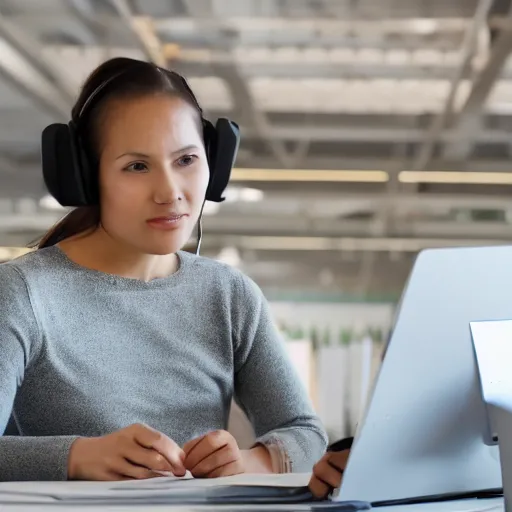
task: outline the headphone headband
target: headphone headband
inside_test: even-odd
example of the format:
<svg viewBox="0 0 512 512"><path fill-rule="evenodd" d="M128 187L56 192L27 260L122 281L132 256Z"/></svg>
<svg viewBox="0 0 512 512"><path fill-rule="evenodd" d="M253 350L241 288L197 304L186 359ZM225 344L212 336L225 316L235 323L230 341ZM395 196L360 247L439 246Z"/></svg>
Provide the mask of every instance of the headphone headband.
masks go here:
<svg viewBox="0 0 512 512"><path fill-rule="evenodd" d="M165 69L155 65L144 62L144 64L149 64L171 82L173 78L179 82L187 94L202 117L203 117L203 110L196 97L185 78L181 75L174 71ZM97 96L110 84L125 74L134 70L136 66L131 66L115 74L104 81L98 86L93 91L85 101L80 110L76 121L81 118ZM144 61L135 61L139 65Z"/></svg>
<svg viewBox="0 0 512 512"><path fill-rule="evenodd" d="M128 70L124 70L119 72L103 82L91 93L82 106L79 112L77 120L80 119L93 101L98 95L105 87L127 71Z"/></svg>

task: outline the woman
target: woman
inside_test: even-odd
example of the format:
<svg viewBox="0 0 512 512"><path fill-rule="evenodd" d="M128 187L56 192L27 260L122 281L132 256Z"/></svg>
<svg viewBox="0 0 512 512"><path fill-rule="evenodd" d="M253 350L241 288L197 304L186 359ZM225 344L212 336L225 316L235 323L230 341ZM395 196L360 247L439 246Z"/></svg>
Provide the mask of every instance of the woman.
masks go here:
<svg viewBox="0 0 512 512"><path fill-rule="evenodd" d="M181 476L188 470L197 477L217 477L246 472L308 472L325 450L326 436L285 354L262 293L252 281L231 267L181 251L199 218L210 178L199 113L190 92L169 72L147 63L117 57L100 65L86 81L72 114L82 144L98 167L100 206L76 208L42 239L36 251L0 266L0 433L4 432L12 409L21 437L0 436L0 480L35 480L62 479L111 480L154 477L169 472ZM240 450L226 428L232 396L242 405L253 425L258 439L252 450Z"/></svg>

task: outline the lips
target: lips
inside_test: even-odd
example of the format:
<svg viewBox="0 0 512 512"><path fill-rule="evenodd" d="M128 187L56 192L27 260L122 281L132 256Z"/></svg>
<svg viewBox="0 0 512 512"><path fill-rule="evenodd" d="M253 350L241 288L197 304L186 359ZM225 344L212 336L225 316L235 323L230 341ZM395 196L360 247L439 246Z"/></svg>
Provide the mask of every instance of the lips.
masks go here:
<svg viewBox="0 0 512 512"><path fill-rule="evenodd" d="M170 215L148 219L147 224L150 228L166 231L170 231L178 229L183 225L183 219L188 216L188 214L173 213L169 214Z"/></svg>
<svg viewBox="0 0 512 512"><path fill-rule="evenodd" d="M177 214L173 214L166 216L162 217L158 217L150 219L146 222L171 222L179 220L182 218L186 216L186 214L181 214L175 213Z"/></svg>

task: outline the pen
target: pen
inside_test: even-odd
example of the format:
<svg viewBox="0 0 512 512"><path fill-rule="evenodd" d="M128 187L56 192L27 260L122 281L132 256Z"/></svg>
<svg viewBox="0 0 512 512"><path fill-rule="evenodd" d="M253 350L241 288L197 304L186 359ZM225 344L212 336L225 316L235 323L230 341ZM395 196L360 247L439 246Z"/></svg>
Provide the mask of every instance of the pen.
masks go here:
<svg viewBox="0 0 512 512"><path fill-rule="evenodd" d="M327 451L328 452L339 452L350 449L352 446L354 439L354 437L349 437L337 441L328 446Z"/></svg>

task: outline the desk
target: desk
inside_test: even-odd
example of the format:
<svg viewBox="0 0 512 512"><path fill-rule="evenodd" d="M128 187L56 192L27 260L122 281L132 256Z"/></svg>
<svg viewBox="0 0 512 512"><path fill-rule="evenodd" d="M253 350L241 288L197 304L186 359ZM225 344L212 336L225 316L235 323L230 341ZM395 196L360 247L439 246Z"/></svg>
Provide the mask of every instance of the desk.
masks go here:
<svg viewBox="0 0 512 512"><path fill-rule="evenodd" d="M239 512L264 512L295 511L299 512L311 510L307 505L252 505L236 506L232 505L220 506L200 506L186 507L163 505L165 506L101 506L97 507L91 506L74 506L49 504L45 505L18 505L14 504L0 505L0 512L93 512L97 510L103 512ZM375 512L504 512L503 498L494 498L492 499L478 500L474 499L415 505L407 505L376 508Z"/></svg>

